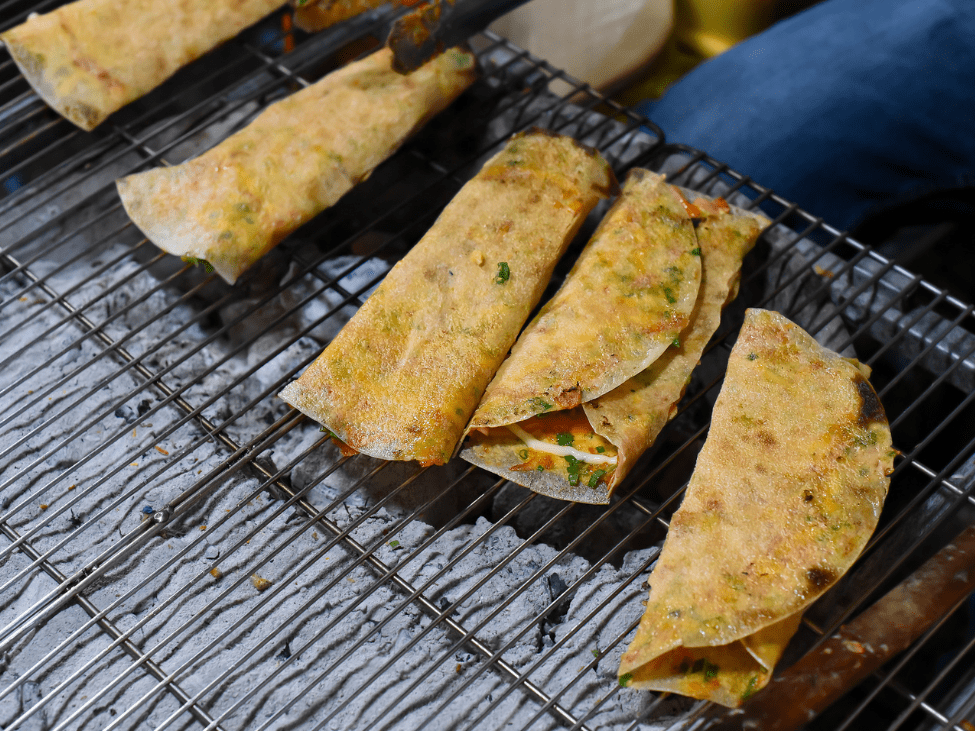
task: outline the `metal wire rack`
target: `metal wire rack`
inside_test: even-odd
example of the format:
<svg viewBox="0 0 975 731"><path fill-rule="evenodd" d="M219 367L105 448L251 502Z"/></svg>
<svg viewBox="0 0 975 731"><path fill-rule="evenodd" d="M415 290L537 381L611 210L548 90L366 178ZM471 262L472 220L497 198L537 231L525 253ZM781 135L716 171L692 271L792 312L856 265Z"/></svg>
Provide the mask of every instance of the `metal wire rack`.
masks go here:
<svg viewBox="0 0 975 731"><path fill-rule="evenodd" d="M665 143L660 129L490 32L475 39L484 74L478 83L344 200L294 235L233 287L157 251L126 219L111 183L124 173L190 158L248 122L264 105L326 74L348 42L378 33L389 18L381 10L318 36L287 36L276 15L198 62L88 135L46 109L5 55L0 61L0 562L0 727L10 728L371 728L692 728L708 720L709 705L618 688L617 660L640 618L646 578L707 430L708 416L745 305L777 308L832 346L868 362L901 452L880 527L857 568L808 613L788 657L800 657L972 522L975 484L975 322L973 307L920 279L705 154ZM564 131L600 148L620 175L635 165L666 171L679 184L763 209L775 223L748 261L741 293L706 355L678 415L607 508L544 499L461 463L428 469L339 454L312 424L275 397L317 354L468 177L511 134L534 124ZM899 660L881 670L810 727L969 728L975 709L970 604L959 603ZM9 0L1 5L5 28L55 4Z"/></svg>

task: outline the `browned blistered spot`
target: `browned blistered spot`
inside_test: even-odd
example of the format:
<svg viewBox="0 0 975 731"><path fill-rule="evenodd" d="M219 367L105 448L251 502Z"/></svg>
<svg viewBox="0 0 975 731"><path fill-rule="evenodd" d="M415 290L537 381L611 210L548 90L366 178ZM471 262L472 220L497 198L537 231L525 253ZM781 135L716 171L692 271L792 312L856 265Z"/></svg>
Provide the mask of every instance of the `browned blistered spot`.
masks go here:
<svg viewBox="0 0 975 731"><path fill-rule="evenodd" d="M836 577L835 573L831 569L822 567L813 567L806 571L806 578L810 589L820 590L832 583Z"/></svg>
<svg viewBox="0 0 975 731"><path fill-rule="evenodd" d="M812 490L806 489L803 494L803 498L804 502L809 503L814 500L814 495Z"/></svg>
<svg viewBox="0 0 975 731"><path fill-rule="evenodd" d="M581 392L580 385L578 383L568 388L559 390L559 392L550 394L554 402L562 409L566 409L573 408L582 403Z"/></svg>
<svg viewBox="0 0 975 731"><path fill-rule="evenodd" d="M868 427L871 423L878 422L884 424L888 422L882 405L874 390L863 376L862 374L858 373L854 377L854 382L861 400L860 411L858 421L858 425L864 428Z"/></svg>
<svg viewBox="0 0 975 731"><path fill-rule="evenodd" d="M770 432L766 430L759 430L756 434L758 441L763 445L770 448L777 445L777 441L774 435Z"/></svg>

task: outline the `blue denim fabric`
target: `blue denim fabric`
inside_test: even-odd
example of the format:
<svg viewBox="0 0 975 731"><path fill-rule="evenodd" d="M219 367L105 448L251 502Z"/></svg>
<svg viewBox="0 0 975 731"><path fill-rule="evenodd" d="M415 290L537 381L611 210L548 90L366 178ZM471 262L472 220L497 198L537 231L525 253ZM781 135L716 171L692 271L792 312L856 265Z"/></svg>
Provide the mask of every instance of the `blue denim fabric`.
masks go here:
<svg viewBox="0 0 975 731"><path fill-rule="evenodd" d="M727 163L836 226L849 229L867 215L938 190L975 186L975 0L828 0L775 25L696 68L670 88L661 100L644 102L637 108L662 127L669 141L690 144Z"/></svg>

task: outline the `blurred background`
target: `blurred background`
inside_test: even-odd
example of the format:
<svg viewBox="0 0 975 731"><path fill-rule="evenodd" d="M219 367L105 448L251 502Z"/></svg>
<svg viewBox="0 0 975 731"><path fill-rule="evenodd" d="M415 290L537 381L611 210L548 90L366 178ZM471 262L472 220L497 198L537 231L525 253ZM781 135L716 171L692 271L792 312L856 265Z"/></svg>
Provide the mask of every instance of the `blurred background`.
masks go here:
<svg viewBox="0 0 975 731"><path fill-rule="evenodd" d="M975 234L968 223L975 212L975 187L963 185L889 201L890 205L847 221L832 208L797 189L786 189L762 170L750 169L742 159L732 160L700 139L679 139L672 124L654 114L653 102L696 66L785 19L821 3L813 0L615 0L597 3L586 0L532 0L497 21L491 28L627 106L634 106L660 124L670 141L694 144L790 198L832 225L849 230L855 238L872 245L882 254L965 299L971 299L975 268ZM847 188L854 188L857 181L847 174Z"/></svg>

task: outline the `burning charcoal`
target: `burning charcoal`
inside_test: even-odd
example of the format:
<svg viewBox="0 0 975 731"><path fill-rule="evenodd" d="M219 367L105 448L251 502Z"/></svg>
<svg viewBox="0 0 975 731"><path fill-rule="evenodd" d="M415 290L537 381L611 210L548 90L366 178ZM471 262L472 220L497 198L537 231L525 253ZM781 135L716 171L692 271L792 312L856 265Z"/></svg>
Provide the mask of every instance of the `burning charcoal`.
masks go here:
<svg viewBox="0 0 975 731"><path fill-rule="evenodd" d="M568 589L567 585L561 578L558 573L553 573L548 576L548 581L550 593L553 600L556 598Z"/></svg>
<svg viewBox="0 0 975 731"><path fill-rule="evenodd" d="M131 424L135 422L137 418L137 414L134 408L127 404L125 404L114 411L114 415L119 418L124 420L127 424Z"/></svg>

